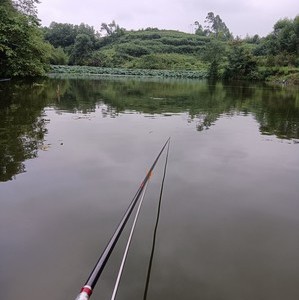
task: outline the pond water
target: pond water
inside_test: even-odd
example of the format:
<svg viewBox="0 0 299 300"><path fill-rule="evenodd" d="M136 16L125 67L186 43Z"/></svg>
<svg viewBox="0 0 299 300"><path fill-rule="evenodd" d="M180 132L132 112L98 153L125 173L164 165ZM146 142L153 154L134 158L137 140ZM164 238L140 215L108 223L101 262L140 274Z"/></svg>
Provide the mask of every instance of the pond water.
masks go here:
<svg viewBox="0 0 299 300"><path fill-rule="evenodd" d="M109 78L52 78L38 83L0 82L0 277L1 297L6 300L27 299L59 300L74 299L91 271L144 177L167 138L171 137L170 150L147 297L143 297L152 244L165 156L159 160L148 187L116 299L190 299L299 300L299 95L297 89L248 84L210 84L204 81ZM126 229L96 287L92 299L110 299L114 283L128 233Z"/></svg>

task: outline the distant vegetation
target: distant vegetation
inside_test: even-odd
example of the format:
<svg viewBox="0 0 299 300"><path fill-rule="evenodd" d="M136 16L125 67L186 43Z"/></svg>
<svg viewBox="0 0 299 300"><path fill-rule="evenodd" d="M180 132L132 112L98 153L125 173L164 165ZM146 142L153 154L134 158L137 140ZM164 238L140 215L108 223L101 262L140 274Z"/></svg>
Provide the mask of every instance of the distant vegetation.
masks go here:
<svg viewBox="0 0 299 300"><path fill-rule="evenodd" d="M209 12L204 22L204 26L195 20L194 25L196 29L194 34L170 30L160 30L156 28L150 28L134 31L128 31L114 22L101 24L100 32L96 31L93 27L83 23L79 25L52 22L49 27L40 27L35 5L39 0L3 0L0 5L0 77L14 77L39 76L47 73L50 65L89 66L109 69L100 72L120 75L124 72L128 74L141 72L147 75L156 73L151 71L136 71L141 69L156 70L157 74L183 74L196 74L193 78L207 77L211 79L258 80L276 80L299 84L299 61L298 57L299 39L299 16L293 19L281 19L274 24L273 32L266 37L248 36L244 38L234 37L219 15ZM60 72L82 72L87 69L55 67L51 69Z"/></svg>
<svg viewBox="0 0 299 300"><path fill-rule="evenodd" d="M52 68L51 73L58 74L67 74L74 75L72 74L81 75L101 75L124 76L152 77L177 78L202 79L207 77L207 73L204 71L198 71L176 70L166 70L144 69L136 69L118 68L114 68L86 66L69 66L53 65Z"/></svg>

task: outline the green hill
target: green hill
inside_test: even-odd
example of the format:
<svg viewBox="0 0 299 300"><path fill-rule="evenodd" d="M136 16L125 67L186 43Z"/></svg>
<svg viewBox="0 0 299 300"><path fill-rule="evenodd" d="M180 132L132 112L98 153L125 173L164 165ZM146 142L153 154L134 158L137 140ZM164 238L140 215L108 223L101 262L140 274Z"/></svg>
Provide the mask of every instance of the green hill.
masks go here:
<svg viewBox="0 0 299 300"><path fill-rule="evenodd" d="M21 1L25 5L18 6L18 1L4 0L0 4L0 78L46 76L52 64L52 71L75 73L87 72L91 74L126 74L130 75L143 74L154 76L201 78L233 80L267 80L282 84L298 84L299 80L298 40L299 36L299 15L292 19L285 18L277 21L273 27L273 31L265 37L253 36L246 36L246 38L234 37L219 15L209 12L202 26L198 21L194 22L195 33L190 34L173 30L160 30L156 28L149 28L135 31L122 28L114 22L101 24L100 33L92 26L82 23L80 25L52 22L49 27L41 27L37 15L35 1Z"/></svg>
<svg viewBox="0 0 299 300"><path fill-rule="evenodd" d="M206 43L210 41L210 38L185 33L177 31L150 29L145 30L133 31L126 31L121 34L116 34L102 38L98 44L99 49L94 51L87 64L89 65L105 67L113 67L136 68L178 70L190 70L197 71L206 70L207 64L202 62L200 56Z"/></svg>
<svg viewBox="0 0 299 300"><path fill-rule="evenodd" d="M209 13L206 20L210 26L205 25L204 29L198 22L196 32L192 34L171 30L160 30L156 28L150 28L134 31L130 31L119 27L114 21L110 24L102 23L101 32L106 32L106 36L102 36L91 27L85 24L75 25L63 23L51 23L50 27L43 28L45 40L52 44L52 50L50 64L55 65L64 65L75 66L72 70L68 67L65 72L79 72L77 66L94 67L83 70L93 74L100 74L110 72L120 74L126 73L130 75L142 73L141 69L151 71L148 75L169 76L176 76L183 77L182 72L187 72L187 77L207 77L211 79L242 80L268 80L280 83L298 83L298 28L299 16L293 19L282 19L275 23L273 32L263 38L256 35L252 37L248 36L244 39L238 37L234 38L217 14L216 18L213 13ZM63 72L63 68L56 68L55 71Z"/></svg>

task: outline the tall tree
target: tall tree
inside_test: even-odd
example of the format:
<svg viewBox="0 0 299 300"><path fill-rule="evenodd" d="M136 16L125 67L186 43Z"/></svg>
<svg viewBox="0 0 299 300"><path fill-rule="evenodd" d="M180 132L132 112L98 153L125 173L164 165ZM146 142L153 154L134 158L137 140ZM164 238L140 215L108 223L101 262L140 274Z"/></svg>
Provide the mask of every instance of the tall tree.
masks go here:
<svg viewBox="0 0 299 300"><path fill-rule="evenodd" d="M226 25L222 20L219 15L217 15L215 16L213 12L209 12L204 22L206 23L206 26L205 26L207 34L216 38L216 39L227 40L231 39L233 37L231 33Z"/></svg>
<svg viewBox="0 0 299 300"><path fill-rule="evenodd" d="M208 62L209 63L208 74L209 79L213 80L219 78L220 76L219 72L221 64L222 64L224 60L226 55L226 51L224 42L212 39L210 42L205 45L204 50L202 56L203 60Z"/></svg>
<svg viewBox="0 0 299 300"><path fill-rule="evenodd" d="M113 20L110 24L104 23L101 24L101 31L105 31L107 36L120 35L122 35L124 33L124 29L122 28Z"/></svg>
<svg viewBox="0 0 299 300"><path fill-rule="evenodd" d="M91 56L93 48L93 44L89 35L85 34L78 34L76 38L76 39L72 53L70 59L70 63L72 64L79 65L83 65L87 63L87 59Z"/></svg>
<svg viewBox="0 0 299 300"><path fill-rule="evenodd" d="M36 4L40 3L40 1L38 0L13 0L12 3L15 8L22 13L28 16L35 17L33 18L37 19L37 11Z"/></svg>
<svg viewBox="0 0 299 300"><path fill-rule="evenodd" d="M273 34L273 38L277 40L278 51L285 51L291 53L296 53L298 50L298 41L299 37L296 33L295 24L295 19L294 21L286 18L286 19L279 20L279 21L275 23L274 28ZM299 15L297 18L299 19Z"/></svg>
<svg viewBox="0 0 299 300"><path fill-rule="evenodd" d="M194 24L197 28L195 30L195 34L201 36L206 36L208 34L207 30L204 30L203 26L197 21L195 21Z"/></svg>

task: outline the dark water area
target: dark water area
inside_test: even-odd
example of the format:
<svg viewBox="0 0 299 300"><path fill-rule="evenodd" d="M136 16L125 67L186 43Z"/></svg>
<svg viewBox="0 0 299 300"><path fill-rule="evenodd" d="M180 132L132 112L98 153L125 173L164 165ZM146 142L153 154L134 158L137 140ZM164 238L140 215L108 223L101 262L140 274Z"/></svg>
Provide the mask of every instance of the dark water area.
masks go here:
<svg viewBox="0 0 299 300"><path fill-rule="evenodd" d="M147 299L189 299L216 300L246 299L299 300L299 90L288 87L274 87L258 84L210 84L205 81L113 78L52 78L39 82L0 82L0 278L1 298L8 300L47 299L55 300L74 299L87 278L152 163L167 138L171 137L170 151ZM116 299L143 299L163 171L165 154L157 165L148 187ZM128 233L126 229L96 287L92 299L110 299Z"/></svg>

